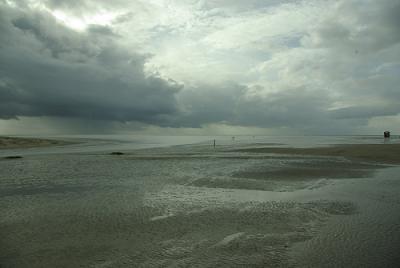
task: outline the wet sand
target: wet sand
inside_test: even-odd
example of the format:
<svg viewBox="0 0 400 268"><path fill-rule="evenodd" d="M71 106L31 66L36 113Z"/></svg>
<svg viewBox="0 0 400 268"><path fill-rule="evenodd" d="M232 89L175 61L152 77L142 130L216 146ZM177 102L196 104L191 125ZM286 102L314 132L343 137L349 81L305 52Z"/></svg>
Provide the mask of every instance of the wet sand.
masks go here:
<svg viewBox="0 0 400 268"><path fill-rule="evenodd" d="M400 237L400 231L396 226L400 208L400 183L398 169L382 164L387 162L338 155L320 154L325 148L314 148L320 153L304 155L304 149L297 149L303 153L272 152L265 148L234 150L230 147L215 150L209 146L182 146L134 151L116 155L112 151L100 153L37 155L0 162L0 267L322 267L376 267L383 263L385 267L396 267L398 241L389 237ZM379 260L382 251L386 251L385 260ZM373 249L375 244L380 245L380 250Z"/></svg>
<svg viewBox="0 0 400 268"><path fill-rule="evenodd" d="M400 144L355 144L351 145L337 145L330 147L302 148L254 148L240 149L239 152L260 153L284 154L293 155L318 156L329 156L344 157L350 159L360 160L386 164L400 164Z"/></svg>
<svg viewBox="0 0 400 268"><path fill-rule="evenodd" d="M46 139L32 138L10 137L0 136L0 149L8 149L27 148L42 147L51 146L64 145L71 144L71 142L56 140Z"/></svg>

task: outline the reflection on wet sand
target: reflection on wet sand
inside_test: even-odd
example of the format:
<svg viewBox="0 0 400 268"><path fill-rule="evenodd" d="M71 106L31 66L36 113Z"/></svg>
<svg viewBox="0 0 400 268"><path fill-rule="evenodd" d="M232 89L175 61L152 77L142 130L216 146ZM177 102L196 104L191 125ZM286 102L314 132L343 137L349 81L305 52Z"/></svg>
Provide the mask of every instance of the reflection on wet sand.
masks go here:
<svg viewBox="0 0 400 268"><path fill-rule="evenodd" d="M341 228L351 230L359 240L353 225L341 226L344 221L361 218L365 223L375 216L370 203L391 202L387 212L392 214L381 228L393 236L400 234L400 230L389 227L397 217L400 200L397 195L400 185L393 177L387 178L379 175L388 166L353 158L344 158L338 155L320 157L313 153L307 155L278 155L264 150L235 152L228 147L215 150L206 146L195 145L126 152L122 155L100 154L69 154L28 156L21 159L0 161L0 214L0 264L5 267L274 267L319 266L326 257L317 254L309 255L318 247L329 246L335 254L344 246L358 243L339 236ZM364 268L375 263L365 257ZM387 242L387 251L398 244ZM391 185L377 189L377 183ZM387 267L395 260L390 254ZM340 237L332 238L333 233Z"/></svg>
<svg viewBox="0 0 400 268"><path fill-rule="evenodd" d="M400 146L399 142L394 144L362 144L342 145L338 145L330 147L299 148L252 148L240 149L241 152L262 153L286 154L295 155L304 155L308 156L312 155L325 156L336 156L379 163L392 164L400 164Z"/></svg>

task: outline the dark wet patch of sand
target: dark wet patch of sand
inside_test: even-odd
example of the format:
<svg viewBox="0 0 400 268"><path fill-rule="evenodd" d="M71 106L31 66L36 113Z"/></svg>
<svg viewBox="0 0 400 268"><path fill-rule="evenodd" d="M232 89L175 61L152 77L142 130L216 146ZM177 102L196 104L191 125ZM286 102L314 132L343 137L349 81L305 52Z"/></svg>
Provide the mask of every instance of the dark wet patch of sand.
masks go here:
<svg viewBox="0 0 400 268"><path fill-rule="evenodd" d="M257 153L261 153L284 154L295 155L318 156L336 156L378 163L389 164L400 164L400 144L354 144L352 145L339 145L331 147L303 148L257 148L239 149L238 152Z"/></svg>
<svg viewBox="0 0 400 268"><path fill-rule="evenodd" d="M273 182L262 181L254 179L246 178L201 178L187 184L191 186L201 187L214 188L237 189L256 190L260 190L271 191L277 188L277 185Z"/></svg>
<svg viewBox="0 0 400 268"><path fill-rule="evenodd" d="M248 170L237 172L233 174L234 177L264 180L294 181L295 180L299 181L321 179L359 178L371 176L375 169L384 167L379 165L354 162L326 160L319 159L314 161L298 163L299 162L290 163L286 166L273 168L269 167L259 167Z"/></svg>
<svg viewBox="0 0 400 268"><path fill-rule="evenodd" d="M15 186L10 184L8 187L4 187L0 188L0 196L4 198L10 196L26 196L30 195L51 194L56 194L72 192L83 192L94 188L95 187L79 186L80 187L65 185L60 185L42 186L38 187L34 185L24 186L19 185Z"/></svg>
<svg viewBox="0 0 400 268"><path fill-rule="evenodd" d="M328 155L330 148L322 148L299 149L291 148L255 148L236 151L217 151L213 153L209 150L185 151L178 153L171 153L166 150L159 150L152 154L147 151L143 154L135 153L127 155L124 159L135 161L143 161L147 160L168 162L177 161L191 165L190 163L222 163L218 165L205 165L202 176L195 178L191 174L181 170L174 175L175 183L199 187L233 189L261 190L270 191L292 191L300 189L321 187L327 183L319 183L320 180L365 178L371 176L379 169L387 167L386 165L368 161L358 158L351 158L347 159L341 155ZM327 155L317 155L318 149L328 150ZM317 150L316 152L303 155L310 150ZM283 151L279 153L274 150Z"/></svg>
<svg viewBox="0 0 400 268"><path fill-rule="evenodd" d="M20 156L15 155L11 156L7 156L2 158L3 159L10 160L21 159L24 157Z"/></svg>
<svg viewBox="0 0 400 268"><path fill-rule="evenodd" d="M277 191L292 191L297 189L312 188L325 185L322 183L312 183L320 180L339 179L349 179L370 177L379 169L387 167L385 164L400 164L400 144L395 144L367 145L363 144L361 145L342 145L330 147L308 148L251 148L236 150L236 152L246 153L246 156L263 156L278 159L282 158L284 164L276 165L249 165L243 169L234 171L229 177L212 177L200 178L192 182L191 185L203 187Z"/></svg>
<svg viewBox="0 0 400 268"><path fill-rule="evenodd" d="M45 139L33 138L10 137L5 137L4 136L0 137L0 149L8 149L25 148L40 147L51 146L64 145L71 144L71 142L64 141L58 140Z"/></svg>
<svg viewBox="0 0 400 268"><path fill-rule="evenodd" d="M281 159L279 155L275 155L275 159L271 159L269 162L263 163L262 159L257 159L248 163L248 164L226 173L219 176L206 176L198 178L189 182L188 185L200 187L216 188L235 189L261 190L270 191L291 191L308 188L313 189L326 185L330 179L343 179L366 178L371 176L379 169L387 167L388 166L364 162L349 161L349 160L326 157L292 158L283 158Z"/></svg>

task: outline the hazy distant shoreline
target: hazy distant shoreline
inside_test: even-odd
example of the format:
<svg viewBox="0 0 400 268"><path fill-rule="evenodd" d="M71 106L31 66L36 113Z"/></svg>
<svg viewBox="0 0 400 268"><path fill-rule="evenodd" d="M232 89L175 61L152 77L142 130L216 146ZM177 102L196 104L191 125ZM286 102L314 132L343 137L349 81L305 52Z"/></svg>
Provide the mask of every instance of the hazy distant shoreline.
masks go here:
<svg viewBox="0 0 400 268"><path fill-rule="evenodd" d="M47 139L37 138L28 138L16 137L4 136L0 136L0 149L8 149L29 148L38 147L55 146L71 144L71 142L60 140Z"/></svg>

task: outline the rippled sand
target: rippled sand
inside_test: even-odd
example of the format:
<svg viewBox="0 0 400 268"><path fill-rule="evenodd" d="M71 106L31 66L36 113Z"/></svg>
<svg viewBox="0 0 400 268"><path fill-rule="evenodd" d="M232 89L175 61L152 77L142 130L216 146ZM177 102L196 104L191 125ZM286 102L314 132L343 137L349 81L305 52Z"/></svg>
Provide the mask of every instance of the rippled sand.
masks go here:
<svg viewBox="0 0 400 268"><path fill-rule="evenodd" d="M233 152L228 148L214 150L207 146L179 146L168 148L128 152L122 155L112 155L108 152L92 154L37 155L0 162L0 267L322 267L338 267L375 267L380 263L387 267L395 267L396 256L392 251L398 247L400 231L396 222L399 217L400 199L398 195L400 188L398 168L337 157L321 157L311 154L307 157L299 155L274 155L259 152ZM381 251L371 248L375 244L380 245L386 259L379 262ZM373 235L368 232L382 232L386 235ZM353 247L355 253L351 253L347 246ZM393 237L386 244L387 237Z"/></svg>

